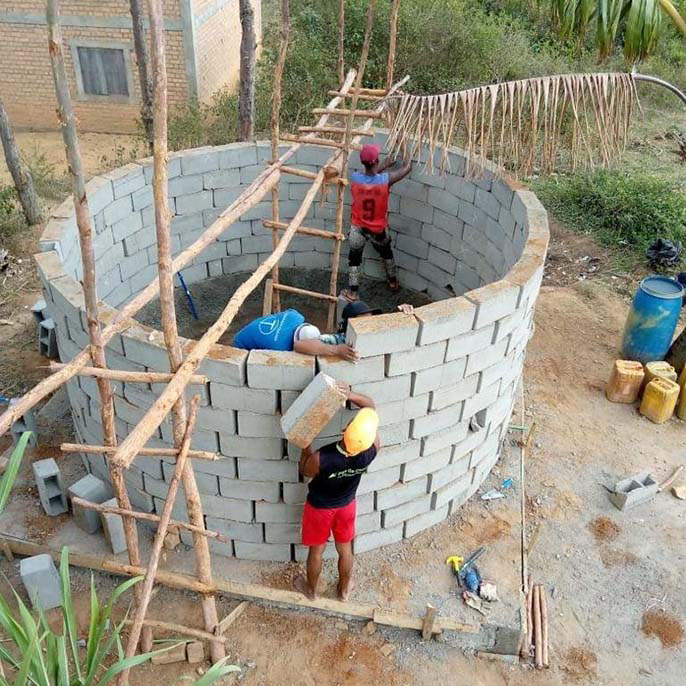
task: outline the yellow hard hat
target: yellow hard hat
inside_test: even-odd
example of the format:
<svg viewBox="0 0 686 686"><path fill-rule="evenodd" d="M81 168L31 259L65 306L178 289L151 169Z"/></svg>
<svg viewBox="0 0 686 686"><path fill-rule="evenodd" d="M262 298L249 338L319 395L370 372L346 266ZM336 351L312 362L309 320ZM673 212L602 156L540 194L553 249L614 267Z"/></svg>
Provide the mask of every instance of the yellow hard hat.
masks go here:
<svg viewBox="0 0 686 686"><path fill-rule="evenodd" d="M375 410L368 408L362 408L358 412L354 419L349 423L344 432L343 437L343 441L346 452L350 455L356 455L370 448L375 440L379 423L379 417Z"/></svg>

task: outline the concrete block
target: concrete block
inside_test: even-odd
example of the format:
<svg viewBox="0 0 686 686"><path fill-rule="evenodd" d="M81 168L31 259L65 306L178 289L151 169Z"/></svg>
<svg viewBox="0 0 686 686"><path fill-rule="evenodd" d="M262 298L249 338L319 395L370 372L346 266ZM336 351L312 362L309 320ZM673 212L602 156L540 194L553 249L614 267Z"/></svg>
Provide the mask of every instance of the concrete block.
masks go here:
<svg viewBox="0 0 686 686"><path fill-rule="evenodd" d="M407 374L402 376L397 376L380 381L356 384L352 385L352 390L369 396L377 403L393 402L399 399L409 397L411 384L411 376Z"/></svg>
<svg viewBox="0 0 686 686"><path fill-rule="evenodd" d="M151 664L156 665L165 665L186 661L186 643L179 643L165 652L155 655L151 659Z"/></svg>
<svg viewBox="0 0 686 686"><path fill-rule="evenodd" d="M117 222L129 216L133 211L133 206L131 196L125 196L111 203L104 208L104 216L106 225L111 226Z"/></svg>
<svg viewBox="0 0 686 686"><path fill-rule="evenodd" d="M246 379L246 365L248 357L248 351L217 344L212 347L208 355L198 367L198 373L205 374L214 380L220 380L226 384L237 386L244 386ZM184 353L188 354L195 342L189 341L183 347Z"/></svg>
<svg viewBox="0 0 686 686"><path fill-rule="evenodd" d="M448 504L452 501L461 498L471 487L475 471L474 469L470 469L467 473L461 476L454 481L440 488L433 493L432 509L437 510Z"/></svg>
<svg viewBox="0 0 686 686"><path fill-rule="evenodd" d="M448 515L448 504L442 507L419 515L407 520L404 525L404 538L409 538L420 532L445 520Z"/></svg>
<svg viewBox="0 0 686 686"><path fill-rule="evenodd" d="M414 316L400 313L393 313L369 317L357 318L349 321L346 338L346 342L356 348L362 358L376 356L381 354L397 352L413 348L416 344L419 325Z"/></svg>
<svg viewBox="0 0 686 686"><path fill-rule="evenodd" d="M126 540L122 517L116 514L101 512L100 515L101 523L105 538L114 554L124 553L127 549ZM112 507L117 507L118 503L116 497L104 502L105 505Z"/></svg>
<svg viewBox="0 0 686 686"><path fill-rule="evenodd" d="M238 477L240 480L265 481L277 481L297 483L299 481L298 474L298 464L289 460L262 460L256 459L238 458Z"/></svg>
<svg viewBox="0 0 686 686"><path fill-rule="evenodd" d="M235 556L239 559L266 561L276 561L291 562L291 548L290 544L282 544L252 543L240 541L234 541L234 546Z"/></svg>
<svg viewBox="0 0 686 686"><path fill-rule="evenodd" d="M394 424L426 415L428 409L429 393L423 395L404 399L389 403L377 404L377 412L379 415L381 428Z"/></svg>
<svg viewBox="0 0 686 686"><path fill-rule="evenodd" d="M426 436L422 440L422 455L427 455L462 441L467 436L468 430L468 423L461 423Z"/></svg>
<svg viewBox="0 0 686 686"><path fill-rule="evenodd" d="M213 461L196 460L193 465L196 473L212 474L219 477L223 477L229 479L235 479L237 474L236 469L236 460L232 457L221 457L220 459Z"/></svg>
<svg viewBox="0 0 686 686"><path fill-rule="evenodd" d="M358 491L356 499L357 507L356 505L357 516L371 513L375 510L374 493L370 492L362 495Z"/></svg>
<svg viewBox="0 0 686 686"><path fill-rule="evenodd" d="M464 402L456 402L440 410L429 412L426 416L417 418L412 421L411 433L412 437L416 439L436 433L459 424L462 420L463 414Z"/></svg>
<svg viewBox="0 0 686 686"><path fill-rule="evenodd" d="M249 523L253 521L253 505L252 501L233 499L224 497L201 494L201 500L205 514L212 517L223 519Z"/></svg>
<svg viewBox="0 0 686 686"><path fill-rule="evenodd" d="M219 165L219 169L232 169L255 164L257 163L257 158L256 147L254 143L234 143L218 147Z"/></svg>
<svg viewBox="0 0 686 686"><path fill-rule="evenodd" d="M434 367L416 372L412 374L412 396L421 396L433 390L454 384L464 377L464 371L466 367L466 358L458 358Z"/></svg>
<svg viewBox="0 0 686 686"><path fill-rule="evenodd" d="M324 373L337 380L347 383L351 385L379 381L384 378L384 355L364 358L355 363L350 362L334 356L318 356L317 360L319 371Z"/></svg>
<svg viewBox="0 0 686 686"><path fill-rule="evenodd" d="M406 351L394 352L386 356L386 375L390 377L417 371L441 365L444 361L447 344L447 340L440 340L436 342L426 345L418 346Z"/></svg>
<svg viewBox="0 0 686 686"><path fill-rule="evenodd" d="M206 190L176 197L176 211L177 215L186 215L199 213L203 210L213 208L213 195L212 191Z"/></svg>
<svg viewBox="0 0 686 686"><path fill-rule="evenodd" d="M382 525L385 530L414 517L426 513L431 509L432 495L427 495L404 504L384 510L381 517Z"/></svg>
<svg viewBox="0 0 686 686"><path fill-rule="evenodd" d="M381 512L371 512L366 514L358 514L356 518L355 528L357 536L381 530Z"/></svg>
<svg viewBox="0 0 686 686"><path fill-rule="evenodd" d="M403 252L420 260L426 260L429 254L429 244L422 239L421 238L405 234L398 234L397 241L397 246L398 250Z"/></svg>
<svg viewBox="0 0 686 686"><path fill-rule="evenodd" d="M100 504L112 498L113 494L109 484L99 479L91 474L88 474L68 488L69 498L78 497L93 503ZM86 510L80 507L72 505L74 520L77 525L86 532L91 534L97 532L101 526L99 512L92 510Z"/></svg>
<svg viewBox="0 0 686 686"><path fill-rule="evenodd" d="M257 522L272 523L292 523L290 524L300 523L302 517L303 505L299 504L290 505L285 503L275 503L257 502L255 505L255 519Z"/></svg>
<svg viewBox="0 0 686 686"><path fill-rule="evenodd" d="M430 474L447 466L450 462L453 450L452 445L429 455L409 461L404 466L401 475L401 482L406 483Z"/></svg>
<svg viewBox="0 0 686 686"><path fill-rule="evenodd" d="M487 436L486 429L474 432L472 431L468 431L466 437L454 444L452 462L453 464L464 457L468 455L473 451L479 448L485 441Z"/></svg>
<svg viewBox="0 0 686 686"><path fill-rule="evenodd" d="M202 177L203 187L206 189L235 189L240 191L240 169L232 169L228 170L222 169L205 173Z"/></svg>
<svg viewBox="0 0 686 686"><path fill-rule="evenodd" d="M643 472L617 482L614 487L614 491L609 494L610 501L620 510L628 510L653 497L657 492L658 485L650 473Z"/></svg>
<svg viewBox="0 0 686 686"><path fill-rule="evenodd" d="M263 460L281 460L285 452L282 439L278 438L263 437L259 438L250 438L237 435L219 433L220 452L226 456L239 458L245 457Z"/></svg>
<svg viewBox="0 0 686 686"><path fill-rule="evenodd" d="M376 491L376 510L385 510L409 502L427 493L428 479L425 475L421 477L405 483L397 483L389 488Z"/></svg>
<svg viewBox="0 0 686 686"><path fill-rule="evenodd" d="M415 314L420 326L418 342L422 346L441 340L447 339L472 331L477 307L465 298L450 298L452 299L438 301L415 309Z"/></svg>
<svg viewBox="0 0 686 686"><path fill-rule="evenodd" d="M25 589L35 609L40 609L45 611L62 606L61 594L62 589L60 576L50 555L46 553L22 559L19 566L20 576Z"/></svg>
<svg viewBox="0 0 686 686"><path fill-rule="evenodd" d="M417 440L413 440L398 445L382 446L376 457L367 470L369 474L408 463L419 458L421 445L421 441Z"/></svg>
<svg viewBox="0 0 686 686"><path fill-rule="evenodd" d="M37 446L38 442L37 439L38 433L35 410L31 409L13 423L10 429L12 436L13 443L16 445L22 433L29 431L33 432L29 438L29 445ZM11 398L9 404L10 408L18 402L19 398Z"/></svg>
<svg viewBox="0 0 686 686"><path fill-rule="evenodd" d="M478 307L474 325L476 329L489 325L502 318L513 313L519 301L520 288L503 281L497 281L470 292L466 297Z"/></svg>
<svg viewBox="0 0 686 686"><path fill-rule="evenodd" d="M431 411L437 411L464 400L471 398L476 392L479 385L479 374L474 374L453 384L434 390L431 395L430 408Z"/></svg>
<svg viewBox="0 0 686 686"><path fill-rule="evenodd" d="M398 542L402 540L403 532L403 526L402 524L395 527L361 535L356 537L353 544L355 554L359 554L378 547L387 545Z"/></svg>
<svg viewBox="0 0 686 686"><path fill-rule="evenodd" d="M491 325L470 332L459 335L448 340L446 355L446 361L462 358L470 354L482 351L490 346L495 332L495 325Z"/></svg>
<svg viewBox="0 0 686 686"><path fill-rule="evenodd" d="M498 343L484 348L480 351L469 354L465 371L467 376L483 370L499 362L506 357L509 344L509 336Z"/></svg>
<svg viewBox="0 0 686 686"><path fill-rule="evenodd" d="M254 438L268 437L281 438L283 435L278 415L268 415L249 412L241 410L237 412L238 418L238 434L244 437L256 437Z"/></svg>
<svg viewBox="0 0 686 686"><path fill-rule="evenodd" d="M219 493L224 497L257 501L263 501L275 503L280 501L280 484L276 481L252 481L241 479L219 478Z"/></svg>
<svg viewBox="0 0 686 686"><path fill-rule="evenodd" d="M381 489L387 488L399 482L401 469L400 466L393 466L378 471L365 473L362 475L359 487L357 493L358 497L366 494L370 494Z"/></svg>
<svg viewBox="0 0 686 686"><path fill-rule="evenodd" d="M400 202L400 206L401 214L412 219L425 223L431 223L433 218L433 207L426 203L409 198L401 197ZM429 194L435 189L429 189Z"/></svg>
<svg viewBox="0 0 686 686"><path fill-rule="evenodd" d="M263 525L258 523L248 523L216 518L209 516L206 519L206 525L209 530L215 531L231 539L257 543L264 541L263 530Z"/></svg>
<svg viewBox="0 0 686 686"><path fill-rule="evenodd" d="M204 662L205 658L204 645L201 641L193 641L186 644L186 659L188 663L193 664Z"/></svg>
<svg viewBox="0 0 686 686"><path fill-rule="evenodd" d="M287 544L296 544L301 542L301 525L293 523L269 523L264 525L264 539L266 543Z"/></svg>
<svg viewBox="0 0 686 686"><path fill-rule="evenodd" d="M382 445L392 445L401 443L407 441L410 436L410 420L407 421L399 422L395 424L391 424L380 426L378 433L380 441Z"/></svg>
<svg viewBox="0 0 686 686"><path fill-rule="evenodd" d="M303 390L315 376L315 357L292 352L261 350L250 350L247 361L247 375L248 385L252 388L288 390Z"/></svg>
<svg viewBox="0 0 686 686"><path fill-rule="evenodd" d="M301 504L305 502L308 494L308 484L304 483L282 483L283 499L287 504Z"/></svg>
<svg viewBox="0 0 686 686"><path fill-rule="evenodd" d="M54 459L50 458L37 461L32 464L32 468L35 481L38 491L39 499L43 508L47 515L52 516L56 516L68 511L68 507L65 490L61 473Z"/></svg>
<svg viewBox="0 0 686 686"><path fill-rule="evenodd" d="M194 464L194 469L197 486L200 493L211 495L219 495L219 490L218 477L215 475L197 471ZM173 462L162 462L164 480L167 484L171 483L175 466ZM180 484L180 490L184 487Z"/></svg>
<svg viewBox="0 0 686 686"><path fill-rule="evenodd" d="M340 389L332 377L320 372L304 390L281 418L281 429L288 440L301 448L308 446L336 414L339 410L345 406L347 394ZM239 411L239 427L241 414ZM241 428L240 434L244 434Z"/></svg>

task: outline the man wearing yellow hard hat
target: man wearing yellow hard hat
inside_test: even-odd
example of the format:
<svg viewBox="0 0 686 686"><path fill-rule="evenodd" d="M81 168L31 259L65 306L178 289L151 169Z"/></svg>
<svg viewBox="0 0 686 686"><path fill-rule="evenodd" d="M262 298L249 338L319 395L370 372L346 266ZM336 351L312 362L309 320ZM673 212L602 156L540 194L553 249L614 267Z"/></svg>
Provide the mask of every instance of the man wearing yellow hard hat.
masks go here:
<svg viewBox="0 0 686 686"><path fill-rule="evenodd" d="M296 578L295 587L312 600L315 596L322 565L322 558L328 539L332 533L339 558L338 565L339 574L338 595L341 600L347 600L352 587L351 583L353 563L352 542L355 536L356 494L362 475L375 458L380 447L378 432L379 419L372 399L362 394L352 392L344 385L349 403L361 408L345 429L341 440L322 447L317 451L312 451L310 446L303 449L299 465L301 474L311 479L302 520L302 544L309 547L307 563L307 575Z"/></svg>

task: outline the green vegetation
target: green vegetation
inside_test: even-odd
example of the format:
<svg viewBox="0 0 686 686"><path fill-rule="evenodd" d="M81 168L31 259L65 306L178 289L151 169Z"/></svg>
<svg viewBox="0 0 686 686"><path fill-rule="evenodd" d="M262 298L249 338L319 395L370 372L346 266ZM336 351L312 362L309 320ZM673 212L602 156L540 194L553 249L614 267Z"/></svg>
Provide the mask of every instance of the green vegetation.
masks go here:
<svg viewBox="0 0 686 686"><path fill-rule="evenodd" d="M0 478L0 515L3 512L8 500L19 470L23 456L32 432L23 432L17 444L13 450L10 456L5 473Z"/></svg>

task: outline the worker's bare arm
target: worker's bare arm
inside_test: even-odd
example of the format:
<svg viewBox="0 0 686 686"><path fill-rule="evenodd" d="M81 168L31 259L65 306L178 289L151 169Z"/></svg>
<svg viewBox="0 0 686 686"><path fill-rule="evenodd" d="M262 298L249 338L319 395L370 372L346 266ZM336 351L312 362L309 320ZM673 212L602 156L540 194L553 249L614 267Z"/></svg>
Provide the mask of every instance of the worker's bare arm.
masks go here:
<svg viewBox="0 0 686 686"><path fill-rule="evenodd" d="M410 172L412 168L412 163L411 159L407 159L409 160L404 161L401 167L393 170L389 172L389 186L391 186L407 176Z"/></svg>
<svg viewBox="0 0 686 686"><path fill-rule="evenodd" d="M308 446L302 449L301 456L299 463L299 470L301 475L308 478L313 478L319 473L320 465L320 455L319 451L312 451L311 446Z"/></svg>
<svg viewBox="0 0 686 686"><path fill-rule="evenodd" d="M296 341L294 344L294 351L304 354L315 355L337 356L343 359L354 362L359 359L359 355L353 347L344 343L343 344L331 345L315 339Z"/></svg>

